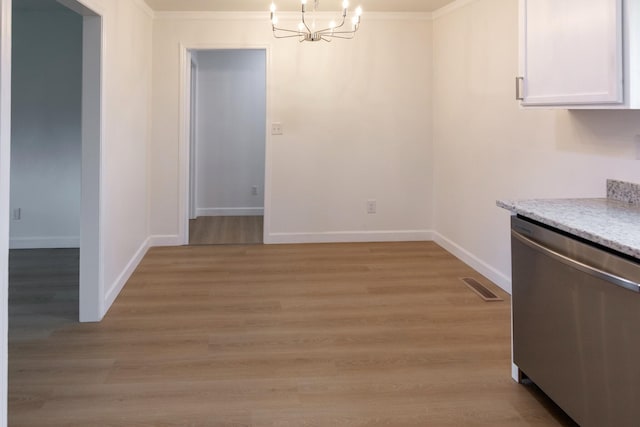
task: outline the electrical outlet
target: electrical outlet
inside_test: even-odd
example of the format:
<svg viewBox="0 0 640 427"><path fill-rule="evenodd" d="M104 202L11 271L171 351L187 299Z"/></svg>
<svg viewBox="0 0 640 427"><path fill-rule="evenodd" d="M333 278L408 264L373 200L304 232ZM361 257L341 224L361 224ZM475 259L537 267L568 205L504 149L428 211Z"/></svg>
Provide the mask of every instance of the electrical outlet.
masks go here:
<svg viewBox="0 0 640 427"><path fill-rule="evenodd" d="M283 133L283 128L282 123L277 122L273 122L275 123L272 123L272 127L271 131L272 135L282 135Z"/></svg>
<svg viewBox="0 0 640 427"><path fill-rule="evenodd" d="M376 214L377 206L377 201L374 199L369 199L371 200L367 200L367 213L370 214Z"/></svg>
<svg viewBox="0 0 640 427"><path fill-rule="evenodd" d="M258 186L254 185L251 190L252 195L258 195Z"/></svg>
<svg viewBox="0 0 640 427"><path fill-rule="evenodd" d="M21 208L17 208L13 209L13 220L20 220L21 218Z"/></svg>

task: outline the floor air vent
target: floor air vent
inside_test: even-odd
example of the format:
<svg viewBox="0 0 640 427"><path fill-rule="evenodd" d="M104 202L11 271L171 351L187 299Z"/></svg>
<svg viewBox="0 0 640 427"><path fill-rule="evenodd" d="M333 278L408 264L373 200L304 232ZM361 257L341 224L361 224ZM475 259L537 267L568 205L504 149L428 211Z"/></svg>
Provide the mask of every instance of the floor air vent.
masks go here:
<svg viewBox="0 0 640 427"><path fill-rule="evenodd" d="M476 280L472 278L461 278L462 281L473 291L480 296L483 300L488 302L493 301L502 301L503 299L496 295L490 290Z"/></svg>

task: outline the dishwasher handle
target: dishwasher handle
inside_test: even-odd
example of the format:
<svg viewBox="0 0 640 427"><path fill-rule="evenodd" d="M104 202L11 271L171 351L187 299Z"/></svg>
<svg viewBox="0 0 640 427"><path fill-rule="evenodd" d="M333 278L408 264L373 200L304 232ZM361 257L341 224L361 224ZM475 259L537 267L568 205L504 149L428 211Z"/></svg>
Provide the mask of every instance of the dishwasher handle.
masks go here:
<svg viewBox="0 0 640 427"><path fill-rule="evenodd" d="M515 231L511 231L512 236L524 244L535 250L544 254L564 264L579 270L590 275L604 280L615 285L635 292L640 294L640 284L635 282L597 268L571 258L553 250Z"/></svg>

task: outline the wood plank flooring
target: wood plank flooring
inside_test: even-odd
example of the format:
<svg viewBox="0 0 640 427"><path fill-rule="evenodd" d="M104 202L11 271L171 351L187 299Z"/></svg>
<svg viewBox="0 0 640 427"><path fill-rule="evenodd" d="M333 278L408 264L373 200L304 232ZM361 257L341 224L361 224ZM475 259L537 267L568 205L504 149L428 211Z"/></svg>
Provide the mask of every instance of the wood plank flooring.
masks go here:
<svg viewBox="0 0 640 427"><path fill-rule="evenodd" d="M574 425L537 389L516 384L510 378L510 354L509 297L432 242L401 243L256 246L197 246L151 249L103 321L98 324L78 324L66 290L56 295L54 288L66 282L66 273L54 273L55 256L38 257L35 253L12 254L9 365L9 426L246 426L250 427L357 426L545 426ZM458 279L472 276L506 299L502 302L485 303ZM53 275L53 287L42 283L42 297L34 289L42 274ZM44 263L44 268L28 264L28 254Z"/></svg>
<svg viewBox="0 0 640 427"><path fill-rule="evenodd" d="M263 216L204 216L189 221L189 245L210 245L233 244L263 244Z"/></svg>

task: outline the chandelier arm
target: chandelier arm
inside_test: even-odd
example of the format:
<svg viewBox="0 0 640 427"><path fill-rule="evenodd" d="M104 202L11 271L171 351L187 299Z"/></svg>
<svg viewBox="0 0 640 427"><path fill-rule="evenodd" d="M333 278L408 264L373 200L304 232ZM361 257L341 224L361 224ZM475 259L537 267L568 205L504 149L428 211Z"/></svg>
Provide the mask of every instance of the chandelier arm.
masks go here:
<svg viewBox="0 0 640 427"><path fill-rule="evenodd" d="M334 29L334 30L340 28L344 26L346 18L346 13L342 18L342 23L341 21L340 25L336 26Z"/></svg>
<svg viewBox="0 0 640 427"><path fill-rule="evenodd" d="M274 32L274 38L282 39L284 38L288 38L299 37L299 34L283 35L278 35L278 34Z"/></svg>
<svg viewBox="0 0 640 427"><path fill-rule="evenodd" d="M356 30L351 30L349 31L338 31L331 33L334 34L355 34L356 32Z"/></svg>
<svg viewBox="0 0 640 427"><path fill-rule="evenodd" d="M327 37L343 39L352 39L354 38L354 34L353 33L349 36L333 35L328 35Z"/></svg>
<svg viewBox="0 0 640 427"><path fill-rule="evenodd" d="M325 28L318 31L317 31L318 33L331 32L335 31L335 29L340 28L345 25L345 17L343 17L341 24L337 26L332 28L330 27Z"/></svg>
<svg viewBox="0 0 640 427"><path fill-rule="evenodd" d="M303 7L302 16L302 22L310 35L312 32L310 28L306 22L305 17L305 12Z"/></svg>
<svg viewBox="0 0 640 427"><path fill-rule="evenodd" d="M278 39L282 39L289 38L297 37L296 35L292 35L284 36L274 35L274 38Z"/></svg>
<svg viewBox="0 0 640 427"><path fill-rule="evenodd" d="M274 25L273 30L274 34L277 31L287 32L294 33L297 35L301 34L299 33L301 32L297 30L293 30L284 28L275 27Z"/></svg>

